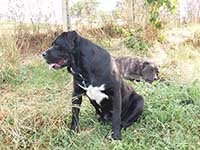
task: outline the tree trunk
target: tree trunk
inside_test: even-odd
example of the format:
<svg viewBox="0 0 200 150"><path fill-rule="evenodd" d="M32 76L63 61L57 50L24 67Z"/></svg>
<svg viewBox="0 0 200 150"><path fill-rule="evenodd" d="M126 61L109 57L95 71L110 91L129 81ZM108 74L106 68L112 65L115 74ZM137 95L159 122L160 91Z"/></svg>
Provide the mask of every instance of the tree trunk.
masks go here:
<svg viewBox="0 0 200 150"><path fill-rule="evenodd" d="M132 27L134 25L135 21L135 1L133 0L131 0L131 21Z"/></svg>
<svg viewBox="0 0 200 150"><path fill-rule="evenodd" d="M69 31L71 27L70 22L69 7L69 0L62 0L62 8L63 22L63 31Z"/></svg>

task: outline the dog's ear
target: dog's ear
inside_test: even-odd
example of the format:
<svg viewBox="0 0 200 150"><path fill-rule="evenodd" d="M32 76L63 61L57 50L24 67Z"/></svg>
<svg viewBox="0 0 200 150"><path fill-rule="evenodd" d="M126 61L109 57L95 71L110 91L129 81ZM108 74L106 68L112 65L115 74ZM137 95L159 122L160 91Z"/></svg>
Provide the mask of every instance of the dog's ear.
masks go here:
<svg viewBox="0 0 200 150"><path fill-rule="evenodd" d="M65 44L67 45L68 49L73 50L75 47L75 43L76 45L78 38L79 40L79 36L77 32L75 31L71 31L67 32L63 32L62 34L64 38Z"/></svg>
<svg viewBox="0 0 200 150"><path fill-rule="evenodd" d="M155 67L156 71L157 76L159 73L159 67L157 66Z"/></svg>
<svg viewBox="0 0 200 150"><path fill-rule="evenodd" d="M148 61L144 61L142 67L143 69L151 63Z"/></svg>

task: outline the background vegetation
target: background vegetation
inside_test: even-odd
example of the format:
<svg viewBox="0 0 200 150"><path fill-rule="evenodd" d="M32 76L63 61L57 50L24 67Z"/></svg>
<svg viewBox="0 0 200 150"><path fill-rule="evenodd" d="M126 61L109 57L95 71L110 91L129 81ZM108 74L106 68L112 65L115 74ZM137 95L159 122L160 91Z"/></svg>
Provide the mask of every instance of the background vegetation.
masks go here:
<svg viewBox="0 0 200 150"><path fill-rule="evenodd" d="M98 149L104 150L111 149L123 150L142 149L165 149L196 150L200 149L200 88L199 84L200 74L200 29L198 13L200 4L198 0L194 1L185 1L190 15L183 17L183 13L179 10L182 6L183 1L176 2L167 0L160 1L152 0L143 1L135 0L121 0L113 12L107 13L97 9L99 0L89 0L85 1L79 1L70 7L71 16L71 20L76 20L74 24L71 24L71 28L77 29L80 34L105 48L114 56L124 56L141 57L154 60L160 67L160 80L150 84L143 82L138 83L134 82L124 81L130 85L145 98L145 110L139 121L126 130L122 131L123 140L120 142L111 142L107 137L111 130L111 124L100 124L94 114L94 109L90 104L87 98L84 98L80 116L80 133L74 134L69 134L69 127L71 119L71 109L72 77L65 69L57 71L49 70L41 56L41 52L50 46L51 42L58 34L62 32L62 26L60 25L39 22L35 21L28 23L23 23L23 12L19 16L20 9L24 4L20 1L12 1L13 8L10 14L11 18L0 22L0 149L68 149L66 150L83 149L91 150ZM189 9L192 5L194 9Z"/></svg>

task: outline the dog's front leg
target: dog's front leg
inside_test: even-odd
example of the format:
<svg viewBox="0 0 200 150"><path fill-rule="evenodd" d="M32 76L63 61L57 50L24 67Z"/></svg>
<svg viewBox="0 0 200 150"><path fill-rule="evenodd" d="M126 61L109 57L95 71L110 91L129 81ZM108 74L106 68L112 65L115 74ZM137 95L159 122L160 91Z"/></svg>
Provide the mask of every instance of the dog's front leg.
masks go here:
<svg viewBox="0 0 200 150"><path fill-rule="evenodd" d="M82 101L82 97L79 87L78 88L75 84L74 87L74 89L72 101L72 119L71 126L71 130L78 132L79 126L79 116L80 108Z"/></svg>
<svg viewBox="0 0 200 150"><path fill-rule="evenodd" d="M120 88L117 88L114 94L113 101L113 108L112 123L112 138L115 140L121 140L121 104L122 106L121 92Z"/></svg>

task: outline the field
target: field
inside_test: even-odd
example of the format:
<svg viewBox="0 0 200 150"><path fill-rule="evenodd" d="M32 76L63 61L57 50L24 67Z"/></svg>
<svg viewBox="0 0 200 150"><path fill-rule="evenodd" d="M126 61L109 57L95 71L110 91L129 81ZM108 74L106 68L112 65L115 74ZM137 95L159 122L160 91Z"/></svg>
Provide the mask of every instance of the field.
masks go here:
<svg viewBox="0 0 200 150"><path fill-rule="evenodd" d="M108 150L112 149L121 150L163 150L196 150L200 149L200 87L199 83L200 75L200 34L198 25L191 25L186 27L178 27L164 30L159 42L155 42L148 52L136 51L127 47L122 43L123 39L119 38L112 38L99 41L95 41L107 49L115 56L124 55L139 56L152 59L160 65L160 77L165 81L157 81L152 84L141 82L135 82L125 81L135 89L139 93L144 96L145 102L145 106L144 113L136 123L126 130L122 130L122 141L110 141L107 137L111 131L111 124L103 124L98 121L94 114L94 108L90 105L89 100L85 97L81 106L80 121L80 132L72 134L69 129L71 118L71 109L72 77L65 69L57 71L49 70L41 56L41 51L33 52L20 52L16 45L16 39L9 33L2 33L0 40L0 150L17 149L35 149L40 150L45 149L62 150L60 149L73 150ZM190 101L190 104L180 103L183 101ZM44 46L48 47L48 44Z"/></svg>

